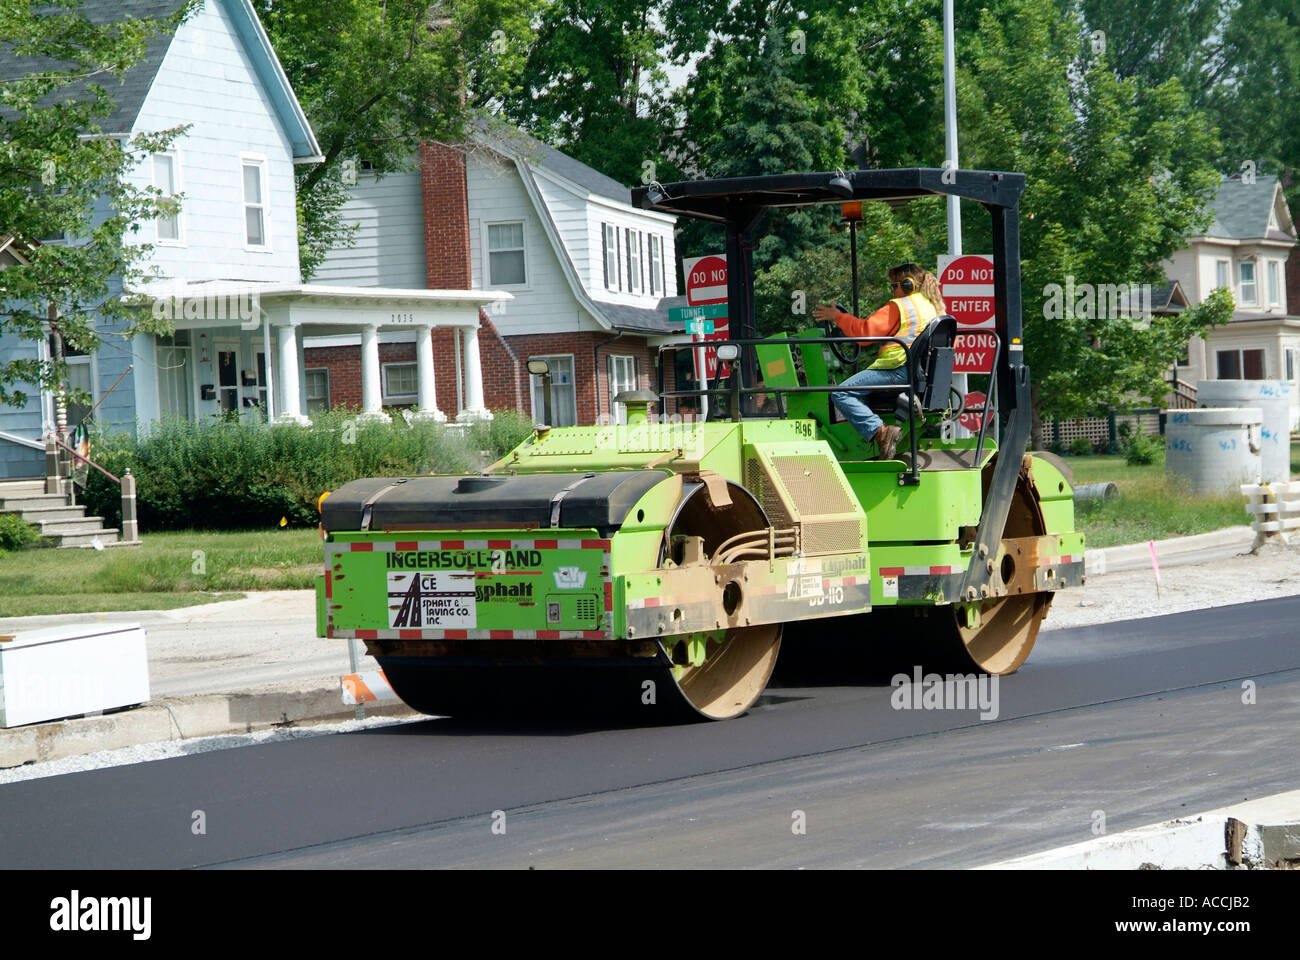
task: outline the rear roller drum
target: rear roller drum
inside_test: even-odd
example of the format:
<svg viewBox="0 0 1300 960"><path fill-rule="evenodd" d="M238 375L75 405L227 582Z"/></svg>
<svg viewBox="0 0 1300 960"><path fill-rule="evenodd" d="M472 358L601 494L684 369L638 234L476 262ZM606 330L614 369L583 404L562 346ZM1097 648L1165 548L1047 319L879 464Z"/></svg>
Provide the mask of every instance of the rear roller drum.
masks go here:
<svg viewBox="0 0 1300 960"><path fill-rule="evenodd" d="M961 603L937 610L929 620L932 631L925 641L926 650L939 662L946 662L962 672L977 671L998 675L1010 674L1020 667L1029 655L1051 603L1052 593L1035 593L998 597L972 603ZM1045 535L1046 527L1028 475L1022 474L1018 480L1003 531L1003 538L1025 538ZM986 502L997 459L995 455L985 467L983 473L983 494Z"/></svg>

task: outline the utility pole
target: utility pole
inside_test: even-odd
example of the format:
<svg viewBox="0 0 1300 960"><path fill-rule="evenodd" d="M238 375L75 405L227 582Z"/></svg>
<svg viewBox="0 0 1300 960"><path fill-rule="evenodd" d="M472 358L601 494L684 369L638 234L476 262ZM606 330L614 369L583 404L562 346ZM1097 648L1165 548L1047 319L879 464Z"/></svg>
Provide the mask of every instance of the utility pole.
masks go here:
<svg viewBox="0 0 1300 960"><path fill-rule="evenodd" d="M955 50L953 0L944 0L943 12L944 24L943 56L944 60L945 165L946 169L954 171L958 169L958 144L955 93ZM958 257L962 255L960 200L957 196L949 194L946 199L947 208L948 252L951 257ZM967 374L954 374L953 383L958 392L965 395L969 388ZM953 424L954 437L968 437L970 432L958 424Z"/></svg>

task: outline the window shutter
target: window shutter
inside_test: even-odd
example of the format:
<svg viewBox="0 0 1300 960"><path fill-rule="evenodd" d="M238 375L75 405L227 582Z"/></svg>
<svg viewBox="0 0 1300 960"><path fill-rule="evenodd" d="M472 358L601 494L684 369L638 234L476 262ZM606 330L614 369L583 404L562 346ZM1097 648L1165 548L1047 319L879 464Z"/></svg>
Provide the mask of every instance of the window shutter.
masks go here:
<svg viewBox="0 0 1300 960"><path fill-rule="evenodd" d="M608 266L607 233L608 235L607 224L601 223L602 243L602 261L605 287L608 289L610 285Z"/></svg>
<svg viewBox="0 0 1300 960"><path fill-rule="evenodd" d="M627 276L628 280L626 288L628 292L634 292L632 288L632 279L633 275L632 270L631 237L632 232L631 228L625 228L625 246L627 266Z"/></svg>

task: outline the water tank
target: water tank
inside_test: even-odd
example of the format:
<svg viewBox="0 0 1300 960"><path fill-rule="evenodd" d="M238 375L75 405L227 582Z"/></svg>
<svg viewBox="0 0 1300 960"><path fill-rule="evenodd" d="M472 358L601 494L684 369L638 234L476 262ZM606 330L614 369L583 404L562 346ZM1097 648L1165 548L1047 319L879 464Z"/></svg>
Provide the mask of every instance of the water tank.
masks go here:
<svg viewBox="0 0 1300 960"><path fill-rule="evenodd" d="M1197 384L1197 402L1199 407L1221 407L1261 408L1263 416L1260 432L1262 469L1260 478L1265 482L1290 480L1290 428L1291 386L1287 381L1265 380L1200 380Z"/></svg>
<svg viewBox="0 0 1300 960"><path fill-rule="evenodd" d="M1246 482L1255 482L1261 471L1260 433L1263 414L1259 407L1247 408L1212 408L1168 410L1166 427L1166 474L1170 477L1186 478L1195 493L1216 493L1237 492L1237 485Z"/></svg>

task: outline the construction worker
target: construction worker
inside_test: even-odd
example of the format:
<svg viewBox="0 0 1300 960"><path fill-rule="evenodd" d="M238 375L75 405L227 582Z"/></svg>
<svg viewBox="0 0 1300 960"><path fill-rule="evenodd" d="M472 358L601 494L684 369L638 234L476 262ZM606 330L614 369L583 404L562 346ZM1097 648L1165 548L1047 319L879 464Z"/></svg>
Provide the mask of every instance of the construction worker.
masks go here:
<svg viewBox="0 0 1300 960"><path fill-rule="evenodd" d="M906 263L888 270L888 280L893 298L866 319L855 317L832 306L817 306L813 316L821 322L833 321L850 337L898 337L910 346L919 332L930 322L946 311L936 276L913 263ZM836 390L831 394L832 402L865 439L876 442L879 460L893 460L901 433L899 426L887 426L867 403L868 394ZM907 354L899 343L884 344L873 364L844 381L841 387L908 383Z"/></svg>

